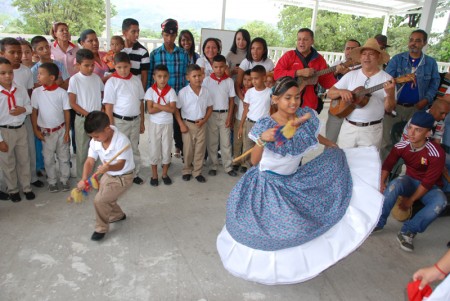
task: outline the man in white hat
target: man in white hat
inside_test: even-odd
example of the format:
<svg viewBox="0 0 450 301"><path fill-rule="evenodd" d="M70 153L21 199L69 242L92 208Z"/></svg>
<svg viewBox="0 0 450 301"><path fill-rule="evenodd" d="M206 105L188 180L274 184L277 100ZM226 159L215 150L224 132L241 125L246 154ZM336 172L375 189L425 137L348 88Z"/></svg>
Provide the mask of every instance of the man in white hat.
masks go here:
<svg viewBox="0 0 450 301"><path fill-rule="evenodd" d="M356 107L345 119L338 138L338 145L342 148L347 148L365 146L375 146L379 149L381 145L382 135L382 122L385 111L391 112L395 106L395 83L390 75L380 69L380 66L388 61L390 57L385 51L381 49L376 39L370 37L363 46L353 49L349 56L354 60L361 62L361 69L355 70L348 73L328 91L328 96L332 99L339 99L349 104L355 103L355 99L353 90L359 87L367 89L383 83L382 88L371 93L368 103L363 107Z"/></svg>
<svg viewBox="0 0 450 301"><path fill-rule="evenodd" d="M397 103L395 109L396 115L386 114L383 123L384 129L381 153L382 159L386 157L393 145L391 138L391 130L394 124L404 121L408 121L417 110L422 110L432 103L440 84L440 77L437 64L435 60L429 56L425 55L422 50L427 44L428 34L424 31L420 29L413 31L410 36L408 44L408 51L395 55L389 62L385 71L395 78L407 74L414 73L416 78L415 82L406 83L398 86L397 99Z"/></svg>

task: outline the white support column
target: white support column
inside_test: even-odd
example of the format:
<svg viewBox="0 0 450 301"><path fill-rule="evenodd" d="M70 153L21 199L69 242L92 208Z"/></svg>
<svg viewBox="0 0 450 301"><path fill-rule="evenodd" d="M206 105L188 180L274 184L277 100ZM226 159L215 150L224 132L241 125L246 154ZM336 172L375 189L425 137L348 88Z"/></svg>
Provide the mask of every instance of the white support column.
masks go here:
<svg viewBox="0 0 450 301"><path fill-rule="evenodd" d="M314 32L316 27L317 17L319 5L319 0L315 0L315 6L314 6L312 18L311 23L311 27L310 29Z"/></svg>
<svg viewBox="0 0 450 301"><path fill-rule="evenodd" d="M419 28L429 33L431 32L431 29L434 17L438 3L438 0L427 0L429 1L424 1L424 5L422 11L421 20L420 18Z"/></svg>
<svg viewBox="0 0 450 301"><path fill-rule="evenodd" d="M384 21L383 25L382 34L387 36L387 31L389 23L389 19L390 15L388 14L387 13L384 17Z"/></svg>
<svg viewBox="0 0 450 301"><path fill-rule="evenodd" d="M222 0L222 14L221 25L220 29L224 30L225 23L226 9L226 0Z"/></svg>
<svg viewBox="0 0 450 301"><path fill-rule="evenodd" d="M111 37L111 5L110 0L106 0L105 2L106 18L106 49L104 50L109 50L110 41Z"/></svg>

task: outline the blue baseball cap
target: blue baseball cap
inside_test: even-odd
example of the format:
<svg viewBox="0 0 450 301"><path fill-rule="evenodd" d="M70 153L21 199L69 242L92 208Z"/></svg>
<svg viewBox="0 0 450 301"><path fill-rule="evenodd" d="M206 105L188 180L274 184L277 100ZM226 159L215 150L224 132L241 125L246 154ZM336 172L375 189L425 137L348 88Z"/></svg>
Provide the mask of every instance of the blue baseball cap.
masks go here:
<svg viewBox="0 0 450 301"><path fill-rule="evenodd" d="M431 129L434 127L435 120L433 116L431 114L424 111L419 111L415 113L414 114L411 120L411 124L415 125L419 127Z"/></svg>

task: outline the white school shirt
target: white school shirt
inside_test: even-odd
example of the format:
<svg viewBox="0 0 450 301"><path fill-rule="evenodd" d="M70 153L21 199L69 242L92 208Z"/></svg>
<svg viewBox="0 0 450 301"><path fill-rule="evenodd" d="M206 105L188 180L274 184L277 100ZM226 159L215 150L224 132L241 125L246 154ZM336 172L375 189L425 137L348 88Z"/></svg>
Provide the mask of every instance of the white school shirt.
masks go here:
<svg viewBox="0 0 450 301"><path fill-rule="evenodd" d="M181 109L181 115L183 119L187 119L195 121L204 118L208 107L213 105L210 93L206 87L202 87L198 96L193 90L190 85L188 85L180 90L178 97L177 108Z"/></svg>
<svg viewBox="0 0 450 301"><path fill-rule="evenodd" d="M240 63L239 68L245 71L251 69L256 66L258 65L262 65L266 69L266 73L267 72L273 71L274 67L274 65L273 61L269 58L268 58L264 61L253 61L251 62L247 59L245 59Z"/></svg>
<svg viewBox="0 0 450 301"><path fill-rule="evenodd" d="M59 87L56 90L52 91L45 90L43 86L34 89L31 98L31 104L33 108L39 110L38 115L37 123L39 127L46 128L55 128L59 126L65 122L64 114L64 110L70 110L69 98L67 92L63 89Z"/></svg>
<svg viewBox="0 0 450 301"><path fill-rule="evenodd" d="M253 87L248 90L245 95L244 100L245 103L249 104L249 110L248 108L247 118L252 119L250 120L256 121L263 117L269 116L271 100L272 90L266 87L263 91L258 91Z"/></svg>
<svg viewBox="0 0 450 301"><path fill-rule="evenodd" d="M208 77L203 80L202 86L206 87L210 91L214 91L214 93L211 93L213 104L213 110L229 110L229 97L235 97L235 93L234 82L230 77L220 82L220 84L215 80L210 77Z"/></svg>
<svg viewBox="0 0 450 301"><path fill-rule="evenodd" d="M168 112L162 111L154 114L149 114L149 120L154 123L159 124L172 124L173 122L173 114ZM164 97L165 102L166 100L166 104L161 98L160 105L169 105L169 103L173 102L177 102L177 96L175 91L172 87ZM158 101L158 96L156 92L150 87L146 92L144 98L147 101L151 101L155 103L159 102ZM158 88L159 94L162 91Z"/></svg>
<svg viewBox="0 0 450 301"><path fill-rule="evenodd" d="M14 81L17 85L25 87L28 90L34 88L33 75L30 69L22 64L19 65L21 66L17 69L13 69L14 77Z"/></svg>
<svg viewBox="0 0 450 301"><path fill-rule="evenodd" d="M113 104L113 112L121 116L128 117L133 117L141 114L141 110L140 112L141 101L143 101L145 93L140 79L133 74L129 80L115 77L112 77L106 82L104 94L103 104Z"/></svg>
<svg viewBox="0 0 450 301"><path fill-rule="evenodd" d="M57 60L53 60L53 63L57 66L59 70L59 74L58 78L62 78L63 81L67 80L70 76L65 67L63 63ZM30 68L33 75L33 79L34 83L37 83L38 81L38 69L42 63L43 62L38 62Z"/></svg>
<svg viewBox="0 0 450 301"><path fill-rule="evenodd" d="M83 75L80 71L70 78L67 92L71 93L76 95L76 103L82 108L88 112L97 111L101 110L102 105L101 92L104 91L104 85L101 79L98 75L94 73L88 76Z"/></svg>
<svg viewBox="0 0 450 301"><path fill-rule="evenodd" d="M355 122L370 122L379 120L383 118L385 110L384 107L384 98L387 96L383 88L382 88L372 93L368 103L364 108L357 108L346 118L349 120ZM356 88L361 86L364 87L367 77L362 71L361 69L346 73L334 86L338 89L346 89L352 91ZM393 78L389 74L382 70L379 71L379 72L371 77L367 83L367 88L369 88L383 83Z"/></svg>
<svg viewBox="0 0 450 301"><path fill-rule="evenodd" d="M9 112L8 101L8 97L2 93L0 93L0 125L19 126L23 124L27 115L31 113L32 108L30 104L30 99L27 90L21 86L17 86L13 83L11 90L17 89L14 95L16 103L16 106L20 106L25 108L26 112L17 116L10 115ZM7 89L0 85L0 92ZM3 139L0 132L0 143Z"/></svg>
<svg viewBox="0 0 450 301"><path fill-rule="evenodd" d="M90 140L90 144L88 152L88 157L95 159L96 161L98 157L103 163L107 162L126 146L130 144L130 140L114 126L110 125L111 128L114 132L111 142L107 149L105 150L102 145L102 142L96 141L93 139ZM109 164L114 165L119 160L125 160L125 164L122 170L116 171L108 171L107 174L112 176L116 176L125 174L133 172L135 167L132 150L131 146L121 154L113 161Z"/></svg>

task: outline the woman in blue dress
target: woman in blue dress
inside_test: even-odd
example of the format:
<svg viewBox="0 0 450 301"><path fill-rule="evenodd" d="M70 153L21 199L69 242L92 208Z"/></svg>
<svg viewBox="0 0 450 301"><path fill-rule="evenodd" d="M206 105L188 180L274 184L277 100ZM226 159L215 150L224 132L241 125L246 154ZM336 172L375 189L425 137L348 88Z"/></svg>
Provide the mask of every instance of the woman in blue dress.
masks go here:
<svg viewBox="0 0 450 301"><path fill-rule="evenodd" d="M332 143L319 135L320 121L315 111L309 108L300 108L300 90L296 81L288 76L278 80L274 86L272 100L279 109L269 117L259 119L248 136L257 143L251 154L253 167L245 174L232 190L227 203L226 224L217 240L217 247L225 268L234 275L245 279L267 284L284 284L300 282L311 278L347 255L359 246L372 230L378 219L382 204L382 195L378 192L379 184L380 160L375 148L366 148L342 150L336 147L329 147L320 155L304 165L299 166L304 154L317 147L319 142L328 146ZM277 127L285 125L289 120L299 127L292 138L281 144L276 139ZM360 167L367 163L370 171ZM312 116L305 121L305 114Z"/></svg>

